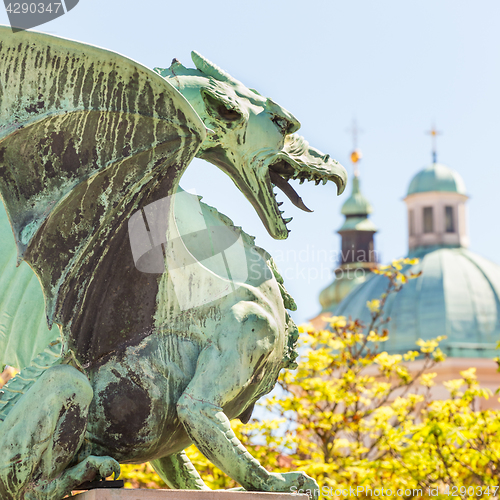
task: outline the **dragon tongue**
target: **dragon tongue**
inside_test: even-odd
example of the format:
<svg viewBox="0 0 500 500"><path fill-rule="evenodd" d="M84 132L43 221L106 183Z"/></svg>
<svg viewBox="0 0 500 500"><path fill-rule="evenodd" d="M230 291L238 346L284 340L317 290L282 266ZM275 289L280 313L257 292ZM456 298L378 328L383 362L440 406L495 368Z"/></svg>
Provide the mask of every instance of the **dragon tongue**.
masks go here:
<svg viewBox="0 0 500 500"><path fill-rule="evenodd" d="M271 182L277 186L289 199L295 206L302 210L306 212L314 212L306 207L301 198L287 181L282 177L278 174L274 172L270 169L269 171Z"/></svg>

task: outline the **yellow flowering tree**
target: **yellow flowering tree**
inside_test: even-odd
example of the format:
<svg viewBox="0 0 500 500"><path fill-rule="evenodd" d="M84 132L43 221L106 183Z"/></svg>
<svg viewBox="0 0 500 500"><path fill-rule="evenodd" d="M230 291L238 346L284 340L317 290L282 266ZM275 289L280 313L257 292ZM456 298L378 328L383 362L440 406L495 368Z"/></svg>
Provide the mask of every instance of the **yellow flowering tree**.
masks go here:
<svg viewBox="0 0 500 500"><path fill-rule="evenodd" d="M403 498L422 496L434 498L496 496L500 477L500 412L491 410L478 411L475 406L479 398L487 398L492 394L478 386L474 368L461 372L461 378L444 383L452 397L443 401L430 401L430 391L436 374L428 371L446 358L438 346L443 337L417 342L417 349L404 354L391 355L381 349L388 336L383 311L388 295L399 291L404 283L415 276L403 274L403 265L414 263L405 258L377 271L388 276L388 288L381 298L366 303L371 312L371 321L365 330L359 321L349 321L342 317L331 318L329 330L316 331L311 328L302 328L302 356L297 371L282 373L278 381L283 393L270 399L266 405L287 421L274 435L278 439L275 443L291 460L289 466L281 470L303 470L317 479L324 497L370 497L377 496ZM422 359L418 372L411 373L403 362Z"/></svg>
<svg viewBox="0 0 500 500"><path fill-rule="evenodd" d="M404 266L415 262L404 259L377 271L388 277L388 289L380 298L367 304L371 312L371 323L365 327L358 321L349 321L342 317L331 318L329 330L316 331L307 327L301 329L301 357L298 370L282 372L279 379L280 393L268 399L265 406L276 414L277 420L263 422L253 421L250 425L235 424L235 431L255 457L271 471L303 470L318 480L323 498L350 497L364 498L376 496L400 498L423 497L433 498L497 496L500 477L500 412L492 410L478 411L475 406L479 398L489 398L489 392L479 387L473 369L461 372L462 378L445 383L452 397L441 401L431 401L430 394L434 381L433 366L446 359L438 344L445 337L417 342L416 349L403 355L391 355L381 349L388 336L383 311L388 296L399 291L406 281L416 276L404 274ZM193 447L188 451L208 484L213 488L230 487L235 484L203 458ZM404 362L422 359L418 372L410 372Z"/></svg>

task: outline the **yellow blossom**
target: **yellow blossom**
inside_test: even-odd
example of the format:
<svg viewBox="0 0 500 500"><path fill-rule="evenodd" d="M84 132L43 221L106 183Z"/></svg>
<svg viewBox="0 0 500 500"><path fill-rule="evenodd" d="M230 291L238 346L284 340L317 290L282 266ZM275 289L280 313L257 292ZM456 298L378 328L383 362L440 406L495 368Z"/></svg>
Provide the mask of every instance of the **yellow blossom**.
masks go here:
<svg viewBox="0 0 500 500"><path fill-rule="evenodd" d="M453 379L455 380L451 380L443 382L443 384L452 394L456 394L457 392L464 384L465 383L463 379Z"/></svg>
<svg viewBox="0 0 500 500"><path fill-rule="evenodd" d="M466 380L474 380L477 378L476 375L476 368L474 367L470 368L468 370L460 371L460 375Z"/></svg>
<svg viewBox="0 0 500 500"><path fill-rule="evenodd" d="M402 269L401 260L396 260L392 261L392 267L398 271Z"/></svg>
<svg viewBox="0 0 500 500"><path fill-rule="evenodd" d="M347 322L346 323L346 318L342 316L334 316L329 319L329 323L332 328L338 329L343 328L346 326Z"/></svg>
<svg viewBox="0 0 500 500"><path fill-rule="evenodd" d="M367 301L367 304L366 304L368 308L372 313L376 313L379 312L380 308L380 304L381 304L380 300L376 299L374 299L370 301Z"/></svg>
<svg viewBox="0 0 500 500"><path fill-rule="evenodd" d="M420 376L420 384L426 387L431 387L435 384L434 379L437 375L437 373L427 373Z"/></svg>

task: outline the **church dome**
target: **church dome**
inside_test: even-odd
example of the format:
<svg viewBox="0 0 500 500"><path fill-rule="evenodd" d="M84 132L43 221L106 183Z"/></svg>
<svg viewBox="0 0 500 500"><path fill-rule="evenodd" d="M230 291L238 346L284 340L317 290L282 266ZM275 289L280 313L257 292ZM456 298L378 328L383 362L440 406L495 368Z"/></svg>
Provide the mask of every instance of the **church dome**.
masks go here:
<svg viewBox="0 0 500 500"><path fill-rule="evenodd" d="M408 196L413 194L427 192L451 192L466 195L465 184L462 178L458 173L446 166L438 163L433 163L416 174L410 184L407 194Z"/></svg>
<svg viewBox="0 0 500 500"><path fill-rule="evenodd" d="M365 281L369 271L359 267L360 268L347 269L333 280L334 281L319 294L319 301L322 307L323 312L327 312L335 305L339 304L343 298L347 296L354 288Z"/></svg>
<svg viewBox="0 0 500 500"><path fill-rule="evenodd" d="M399 293L390 295L386 302L385 316L392 318L387 326L389 330L389 339L383 346L389 353L403 353L415 348L415 342L419 339L427 340L444 334L448 338L441 343L442 350L451 357L492 357L496 355L495 350L496 344L500 339L500 266L495 264L464 248L442 248L425 254L419 262L407 270L414 273L423 272L418 278L409 281ZM379 298L386 290L389 281L382 275L372 274L340 303L334 311L334 315L340 315L360 319L367 326L372 318L366 305L367 301Z"/></svg>

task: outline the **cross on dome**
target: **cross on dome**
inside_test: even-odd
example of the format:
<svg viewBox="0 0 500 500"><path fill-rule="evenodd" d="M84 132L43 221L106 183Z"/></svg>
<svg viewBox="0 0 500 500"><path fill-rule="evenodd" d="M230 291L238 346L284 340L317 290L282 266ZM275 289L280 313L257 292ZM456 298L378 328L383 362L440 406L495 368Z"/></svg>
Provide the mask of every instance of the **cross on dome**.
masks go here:
<svg viewBox="0 0 500 500"><path fill-rule="evenodd" d="M426 133L431 136L432 140L432 159L433 163L437 163L437 137L438 135L442 135L442 132L436 130L435 124L433 124L431 130L427 132Z"/></svg>

